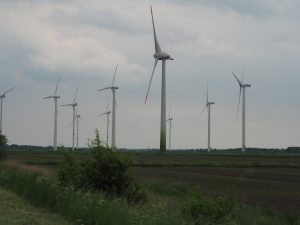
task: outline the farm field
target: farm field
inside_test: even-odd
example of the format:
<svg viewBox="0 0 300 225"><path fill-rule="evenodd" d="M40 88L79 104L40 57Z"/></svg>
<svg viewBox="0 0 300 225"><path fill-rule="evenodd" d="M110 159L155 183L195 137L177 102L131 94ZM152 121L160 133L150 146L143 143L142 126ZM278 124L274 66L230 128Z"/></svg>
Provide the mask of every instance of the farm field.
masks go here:
<svg viewBox="0 0 300 225"><path fill-rule="evenodd" d="M192 153L171 153L164 155L160 155L153 153L125 153L130 155L135 162L135 166L131 170L140 181L147 183L155 182L180 185L184 186L207 195L218 195L228 193L232 193L241 202L246 203L268 209L269 208L291 214L295 214L300 211L300 155L259 155L247 154L243 155L237 154L214 154ZM8 158L10 163L14 163L19 166L24 165L33 170L40 170L41 173L48 175L54 174L60 158L59 154L51 152L8 152ZM84 153L75 153L79 157Z"/></svg>

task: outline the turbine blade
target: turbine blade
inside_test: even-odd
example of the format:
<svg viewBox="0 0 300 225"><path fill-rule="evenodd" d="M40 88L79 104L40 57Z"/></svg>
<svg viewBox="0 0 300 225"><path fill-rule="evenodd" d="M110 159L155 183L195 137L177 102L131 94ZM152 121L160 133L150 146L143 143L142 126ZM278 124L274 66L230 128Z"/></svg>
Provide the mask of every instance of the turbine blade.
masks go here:
<svg viewBox="0 0 300 225"><path fill-rule="evenodd" d="M97 91L103 91L104 90L111 89L111 87L107 87L105 88L100 89Z"/></svg>
<svg viewBox="0 0 300 225"><path fill-rule="evenodd" d="M55 96L46 96L48 97L44 97L43 99L53 98Z"/></svg>
<svg viewBox="0 0 300 225"><path fill-rule="evenodd" d="M245 65L243 68L243 73L241 83L243 83L245 72Z"/></svg>
<svg viewBox="0 0 300 225"><path fill-rule="evenodd" d="M242 83L234 73L232 71L232 73L237 81L240 87L242 86Z"/></svg>
<svg viewBox="0 0 300 225"><path fill-rule="evenodd" d="M240 87L239 96L238 106L237 110L236 119L238 118L239 108L240 103L240 99L241 95L242 87Z"/></svg>
<svg viewBox="0 0 300 225"><path fill-rule="evenodd" d="M70 128L72 126L73 122L72 120L68 127Z"/></svg>
<svg viewBox="0 0 300 225"><path fill-rule="evenodd" d="M109 97L107 104L106 110L107 112L110 104L110 94Z"/></svg>
<svg viewBox="0 0 300 225"><path fill-rule="evenodd" d="M148 87L147 94L146 93L145 104L147 101L148 96L152 81L155 70L158 60L157 57L155 60L153 69L152 73Z"/></svg>
<svg viewBox="0 0 300 225"><path fill-rule="evenodd" d="M102 116L107 114L109 112L105 112L101 114L97 117L102 117Z"/></svg>
<svg viewBox="0 0 300 225"><path fill-rule="evenodd" d="M60 79L58 79L57 84L55 89L54 96L56 96L57 92L58 86Z"/></svg>
<svg viewBox="0 0 300 225"><path fill-rule="evenodd" d="M0 96L4 96L9 92L16 88L17 87L14 87L10 89Z"/></svg>
<svg viewBox="0 0 300 225"><path fill-rule="evenodd" d="M76 90L75 95L73 101L73 105L75 103L77 95L79 89L79 85Z"/></svg>
<svg viewBox="0 0 300 225"><path fill-rule="evenodd" d="M155 49L155 53L157 53L161 52L161 49L159 43L157 39L155 27L153 15L152 9L152 5L150 4L151 13L152 21L153 29L154 37Z"/></svg>
<svg viewBox="0 0 300 225"><path fill-rule="evenodd" d="M118 64L117 63L115 70L113 78L112 85L110 86L113 86L115 81L116 73L118 68Z"/></svg>
<svg viewBox="0 0 300 225"><path fill-rule="evenodd" d="M203 109L200 115L202 116L202 115L207 107L207 104L206 104Z"/></svg>
<svg viewBox="0 0 300 225"><path fill-rule="evenodd" d="M206 106L208 103L208 79L207 81L207 89L206 102Z"/></svg>
<svg viewBox="0 0 300 225"><path fill-rule="evenodd" d="M63 106L73 106L73 104L63 104L65 105L60 105Z"/></svg>

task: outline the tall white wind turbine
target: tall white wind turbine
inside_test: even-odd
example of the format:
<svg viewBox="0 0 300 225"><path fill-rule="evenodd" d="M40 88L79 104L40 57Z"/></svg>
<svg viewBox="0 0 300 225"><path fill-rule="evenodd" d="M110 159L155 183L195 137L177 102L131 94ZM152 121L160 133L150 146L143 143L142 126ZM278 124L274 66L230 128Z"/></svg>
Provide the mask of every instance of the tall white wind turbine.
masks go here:
<svg viewBox="0 0 300 225"><path fill-rule="evenodd" d="M76 112L76 106L78 105L76 101L77 94L79 89L79 86L76 90L74 97L73 102L69 104L65 104L61 106L72 106L73 110L72 126L73 130L72 135L72 151L74 151L75 134L75 128Z"/></svg>
<svg viewBox="0 0 300 225"><path fill-rule="evenodd" d="M211 138L211 110L210 106L216 103L209 101L208 92L208 81L207 83L207 88L206 103L201 113L201 116L205 110L206 109L207 109L208 115L208 139L207 144L208 152L210 152L211 148L210 142Z"/></svg>
<svg viewBox="0 0 300 225"><path fill-rule="evenodd" d="M118 64L117 63L115 70L113 78L112 85L108 87L102 88L104 89L100 89L97 91L101 91L111 89L112 91L113 98L112 99L112 139L111 137L112 141L111 146L112 150L115 150L116 148L116 104L115 91L120 87L114 86L115 78L118 66Z"/></svg>
<svg viewBox="0 0 300 225"><path fill-rule="evenodd" d="M60 99L60 96L57 96L57 92L59 83L60 80L58 78L56 86L54 93L54 95L53 96L49 96L42 99L53 98L55 106L54 109L54 129L53 146L53 150L56 151L57 149L57 112L58 114L57 101L59 97Z"/></svg>
<svg viewBox="0 0 300 225"><path fill-rule="evenodd" d="M145 100L146 104L147 100L152 81L155 70L158 60L162 60L162 76L161 97L161 112L160 139L160 152L162 153L166 151L166 60L173 60L169 54L165 52L162 51L157 38L156 33L154 21L153 17L152 6L150 5L151 12L152 22L154 37L155 51L154 56L153 54L155 60L153 70L151 75Z"/></svg>
<svg viewBox="0 0 300 225"><path fill-rule="evenodd" d="M173 116L172 118L169 111L169 118L168 116L167 122L169 122L169 151L171 151L171 138L172 132L171 134L172 130L172 126Z"/></svg>
<svg viewBox="0 0 300 225"><path fill-rule="evenodd" d="M0 96L1 102L0 117L0 133L1 135L3 131L2 128L2 120L3 106L3 100L6 96L6 94L16 88L17 87L14 87L10 89L5 92L1 95Z"/></svg>
<svg viewBox="0 0 300 225"><path fill-rule="evenodd" d="M237 112L237 116L238 116L239 108L240 103L241 93L243 94L242 105L242 152L245 152L246 150L246 131L245 126L246 126L245 122L246 118L246 99L245 94L246 96L245 90L247 87L251 87L251 85L249 84L245 84L243 83L244 73L241 81L233 72L233 74L234 76L237 81L240 88L239 93L239 99Z"/></svg>

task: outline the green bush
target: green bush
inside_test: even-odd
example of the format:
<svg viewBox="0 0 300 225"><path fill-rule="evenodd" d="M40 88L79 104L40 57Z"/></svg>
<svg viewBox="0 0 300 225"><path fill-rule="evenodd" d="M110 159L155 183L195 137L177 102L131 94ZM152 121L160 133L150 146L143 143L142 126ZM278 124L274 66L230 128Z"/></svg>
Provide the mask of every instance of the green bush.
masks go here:
<svg viewBox="0 0 300 225"><path fill-rule="evenodd" d="M0 160L2 160L6 158L5 148L7 143L7 139L5 135L1 134L0 135Z"/></svg>
<svg viewBox="0 0 300 225"><path fill-rule="evenodd" d="M214 198L202 197L198 195L191 195L188 200L186 204L183 209L183 214L189 217L194 221L195 225L234 225L233 218L233 213L235 206L235 201L231 195L221 196L223 197Z"/></svg>
<svg viewBox="0 0 300 225"><path fill-rule="evenodd" d="M91 151L91 156L86 156L85 158L77 159L73 158L69 153L63 152L64 160L62 160L58 173L58 179L60 184L64 186L71 186L76 189L82 189L94 192L100 191L103 192L109 196L116 196L124 198L130 203L143 203L146 199L146 194L129 173L128 170L132 163L132 161L127 156L117 152L114 152L102 146L100 140L98 132L96 130L96 138L94 142L95 144Z"/></svg>

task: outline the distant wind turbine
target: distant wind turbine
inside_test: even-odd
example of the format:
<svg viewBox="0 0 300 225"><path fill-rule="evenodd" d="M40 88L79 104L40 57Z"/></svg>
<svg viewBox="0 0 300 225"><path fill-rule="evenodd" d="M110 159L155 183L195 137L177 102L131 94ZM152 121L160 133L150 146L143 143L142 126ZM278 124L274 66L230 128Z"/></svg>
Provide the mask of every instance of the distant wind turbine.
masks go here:
<svg viewBox="0 0 300 225"><path fill-rule="evenodd" d="M101 89L97 90L100 91L111 89L112 91L113 98L112 99L112 142L111 146L112 150L115 150L116 148L116 112L115 108L116 108L115 90L119 88L120 87L114 86L114 85L116 73L118 68L118 64L117 63L115 70L113 78L112 85L109 87L108 87ZM108 125L107 128L108 130Z"/></svg>
<svg viewBox="0 0 300 225"><path fill-rule="evenodd" d="M173 116L172 118L169 111L169 119L168 117L167 122L169 122L169 151L171 151L171 138L172 126Z"/></svg>
<svg viewBox="0 0 300 225"><path fill-rule="evenodd" d="M73 110L72 126L73 127L72 138L72 150L74 151L75 130L75 126L76 112L76 106L78 105L76 101L77 94L79 89L79 86L76 90L73 101L71 104L65 104L61 106L72 106Z"/></svg>
<svg viewBox="0 0 300 225"><path fill-rule="evenodd" d="M211 105L215 104L214 102L210 102L209 100L208 93L208 81L207 84L207 88L206 103L201 113L201 116L207 107L208 115L208 143L207 141L208 148L208 152L210 152L211 148L210 144L211 128L211 111L210 109Z"/></svg>
<svg viewBox="0 0 300 225"><path fill-rule="evenodd" d="M154 64L153 70L151 75L145 100L146 104L147 100L152 81L155 70L158 60L162 60L162 78L161 97L161 115L160 136L160 152L162 153L166 151L166 60L173 60L169 54L165 52L162 51L157 38L156 33L154 21L153 17L152 6L150 5L151 14L154 37L155 48L154 59L155 59Z"/></svg>
<svg viewBox="0 0 300 225"><path fill-rule="evenodd" d="M106 112L105 112L98 116L101 117L105 115L106 115L107 122L107 126L106 129L107 127L106 136L106 147L109 148L108 142L109 138L109 125L110 119L109 119L111 112L112 111L108 110L108 104L107 107Z"/></svg>
<svg viewBox="0 0 300 225"><path fill-rule="evenodd" d="M3 106L3 100L6 96L6 94L16 88L17 87L14 87L5 92L1 95L0 96L1 102L0 117L0 133L1 135L3 131L2 128L2 120Z"/></svg>
<svg viewBox="0 0 300 225"><path fill-rule="evenodd" d="M78 144L79 140L79 120L82 120L83 122L83 117L82 119L81 115L78 114L77 109L76 107L76 125L77 129L76 136L76 149L79 150Z"/></svg>
<svg viewBox="0 0 300 225"><path fill-rule="evenodd" d="M54 131L53 146L53 150L56 151L57 149L57 115L58 111L57 104L57 99L61 97L59 96L57 96L57 92L59 83L60 80L58 78L56 86L54 93L54 95L53 96L49 96L42 99L53 98L55 106L54 111Z"/></svg>
<svg viewBox="0 0 300 225"><path fill-rule="evenodd" d="M243 74L242 80L241 80L233 73L234 76L237 81L240 88L239 93L239 100L238 105L236 118L238 116L239 108L240 103L241 93L243 93L242 108L242 152L245 152L246 150L246 132L245 128L246 112L246 99L245 94L246 96L245 90L247 87L251 87L251 85L249 84L245 84L243 83L244 75L244 71Z"/></svg>

